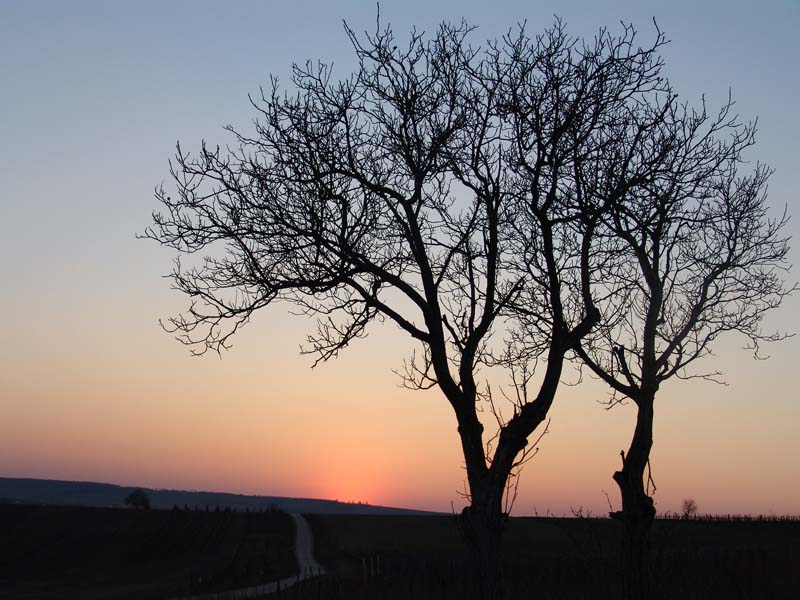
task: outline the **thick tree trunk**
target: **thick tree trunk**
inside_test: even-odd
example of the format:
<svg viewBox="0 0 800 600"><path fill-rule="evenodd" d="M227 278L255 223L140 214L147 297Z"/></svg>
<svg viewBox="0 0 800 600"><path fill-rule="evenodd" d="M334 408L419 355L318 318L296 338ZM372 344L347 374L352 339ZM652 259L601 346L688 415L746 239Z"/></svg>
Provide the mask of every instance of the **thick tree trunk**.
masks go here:
<svg viewBox="0 0 800 600"><path fill-rule="evenodd" d="M476 414L474 394L469 403L453 402L457 415L470 492L470 505L461 512L461 527L472 561L472 573L477 578L475 589L482 600L497 600L503 597L500 550L503 534L508 517L503 508L503 499L509 476L514 468L516 458L528 443L527 436L544 420L555 395L563 363L564 347L555 345L551 348L546 376L536 401L525 405L515 417L502 428L490 467L488 466L482 437L483 427Z"/></svg>
<svg viewBox="0 0 800 600"><path fill-rule="evenodd" d="M493 472L487 467L482 437L483 427L473 409L474 402L469 405L469 410L458 413L459 429L469 485L470 505L462 511L459 524L467 547L471 563L469 577L473 582L473 588L480 600L497 600L502 597L500 565L500 545L506 517L502 510L502 501L507 477L502 477L499 473Z"/></svg>
<svg viewBox="0 0 800 600"><path fill-rule="evenodd" d="M648 600L652 598L651 531L656 513L652 499L646 492L644 478L652 444L653 397L642 398L638 403L637 425L627 456L623 456L623 469L614 474L614 478L620 489L622 501L622 510L611 515L622 521L623 527L622 550L622 560L625 594L626 600Z"/></svg>
<svg viewBox="0 0 800 600"><path fill-rule="evenodd" d="M489 485L486 490L473 490L471 505L463 509L461 516L461 529L469 551L472 571L472 576L476 578L475 589L480 600L498 600L503 597L500 555L502 537L507 519L501 508L503 490L492 490Z"/></svg>

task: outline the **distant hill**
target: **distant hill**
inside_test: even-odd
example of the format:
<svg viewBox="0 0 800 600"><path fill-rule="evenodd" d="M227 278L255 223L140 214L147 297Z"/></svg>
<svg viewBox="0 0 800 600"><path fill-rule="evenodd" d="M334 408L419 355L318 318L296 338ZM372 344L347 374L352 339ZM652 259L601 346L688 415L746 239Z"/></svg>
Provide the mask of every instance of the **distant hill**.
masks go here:
<svg viewBox="0 0 800 600"><path fill-rule="evenodd" d="M247 495L217 492L153 489L92 482L81 482L24 478L0 478L0 502L107 507L122 506L127 495L135 489L142 489L148 494L153 508L169 509L176 505L205 508L227 507L238 510L278 508L285 511L310 514L391 515L421 515L438 513L357 503L347 503L330 500L318 499Z"/></svg>

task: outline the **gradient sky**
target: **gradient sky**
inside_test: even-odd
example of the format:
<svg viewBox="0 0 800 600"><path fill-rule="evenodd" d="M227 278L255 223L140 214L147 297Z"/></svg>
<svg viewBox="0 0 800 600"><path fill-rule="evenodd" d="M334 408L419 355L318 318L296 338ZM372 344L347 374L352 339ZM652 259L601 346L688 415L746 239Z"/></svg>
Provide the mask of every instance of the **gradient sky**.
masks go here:
<svg viewBox="0 0 800 600"><path fill-rule="evenodd" d="M359 30L375 26L375 2L51 2L11 0L0 3L0 462L0 475L102 481L143 486L330 498L443 510L458 507L465 478L454 418L441 395L401 390L392 371L413 346L391 326L378 327L336 360L314 369L297 350L312 322L288 316L283 305L264 310L237 338L224 358L194 358L157 325L158 318L180 311L187 303L161 276L169 271L172 253L133 236L149 223L155 185L168 178L168 160L178 139L188 148L231 140L220 127L228 122L246 129L253 116L246 97L273 73L285 81L292 61L321 58L333 61L344 76L353 61L340 20ZM775 166L769 202L796 215L789 231L800 246L800 204L797 197L800 78L800 1L632 2L408 1L383 3L381 13L401 37L413 26L430 31L443 19L468 21L479 26L477 39L493 38L523 19L533 33L551 24L556 12L568 22L570 33L590 35L600 26L631 20L648 41L654 16L672 42L664 51L669 76L684 99L720 104L731 88L744 119L759 116L759 143L750 156ZM721 340L707 370L722 369L729 386L672 380L657 397L653 464L658 510L678 510L683 497L694 497L702 512L800 513L800 337L767 348L771 360L755 362L735 336ZM607 512L604 489L618 508L617 489L610 477L631 434L633 406L604 410L605 387L592 380L577 388L562 387L540 453L524 470L515 513L568 513L572 505ZM768 318L768 326L800 332L800 299L796 296Z"/></svg>

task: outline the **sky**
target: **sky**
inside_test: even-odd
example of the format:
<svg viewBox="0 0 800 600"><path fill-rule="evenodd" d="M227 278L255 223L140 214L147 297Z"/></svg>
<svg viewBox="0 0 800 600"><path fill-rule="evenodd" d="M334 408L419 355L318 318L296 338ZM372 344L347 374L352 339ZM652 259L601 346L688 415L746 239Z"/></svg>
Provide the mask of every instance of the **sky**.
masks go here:
<svg viewBox="0 0 800 600"><path fill-rule="evenodd" d="M57 2L6 0L0 8L0 476L98 481L153 487L328 498L447 511L460 508L465 477L454 417L441 394L403 390L392 371L412 349L411 341L391 326L380 326L333 361L311 370L312 359L297 350L314 323L278 305L262 310L223 357L194 358L157 323L186 307L186 299L168 287L172 253L136 236L149 224L155 186L169 178L168 161L178 140L187 148L232 141L222 126L229 123L246 131L255 115L246 98L273 74L286 83L292 62L323 58L343 77L354 62L341 20L359 31L375 27L375 2L280 1L221 2ZM770 205L795 215L788 232L800 240L798 188L800 119L797 115L800 5L797 1L622 2L406 1L381 4L381 16L402 37L413 27L431 32L443 20L465 20L478 26L477 40L492 39L522 20L536 33L561 15L574 35L591 35L600 27L632 21L645 40L653 38L653 17L672 42L663 50L667 74L683 98L696 103L704 93L711 107L725 100L730 89L745 120L759 116L758 144L750 156L776 168L769 189ZM767 361L754 361L741 338L722 337L704 368L723 371L727 387L700 381L669 381L657 395L652 463L658 511L677 511L688 496L706 513L800 514L800 403L800 336L769 347ZM515 514L567 514L577 506L601 515L620 502L611 476L632 433L633 406L605 410L606 388L590 379L579 387L561 387L539 452L522 473ZM796 295L768 317L766 326L800 333L800 299ZM798 240L789 259L797 264Z"/></svg>

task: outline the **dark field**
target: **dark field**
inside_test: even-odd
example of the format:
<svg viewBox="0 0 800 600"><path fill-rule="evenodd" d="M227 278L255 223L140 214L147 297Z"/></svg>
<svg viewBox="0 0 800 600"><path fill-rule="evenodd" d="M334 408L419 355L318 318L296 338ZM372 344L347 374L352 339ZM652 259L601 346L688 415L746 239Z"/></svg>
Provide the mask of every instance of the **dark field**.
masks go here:
<svg viewBox="0 0 800 600"><path fill-rule="evenodd" d="M294 528L289 516L280 512L249 513L188 511L0 505L0 599L137 599L160 598L253 585L291 575L296 569L293 553Z"/></svg>
<svg viewBox="0 0 800 600"><path fill-rule="evenodd" d="M315 534L318 559L339 574L320 584L325 598L452 599L472 597L465 557L454 517L330 517L318 515L308 517ZM759 522L658 520L654 540L657 599L739 599L800 598L800 522ZM510 599L616 599L622 597L618 561L618 523L608 519L514 518L510 523L505 537L504 558L505 589ZM316 592L309 583L306 598L314 598Z"/></svg>
<svg viewBox="0 0 800 600"><path fill-rule="evenodd" d="M261 513L115 509L0 505L0 598L43 599L87 598L132 599L163 598L246 587L292 575L297 567L292 553L294 534L291 518L280 512ZM315 537L317 559L331 571L327 576L305 582L274 597L310 600L331 599L465 599L473 597L465 555L454 516L360 516L308 515ZM786 599L800 597L800 522L670 520L657 522L654 544L658 599ZM615 599L621 596L617 558L618 524L608 519L515 518L509 522L504 549L505 586L509 599Z"/></svg>

